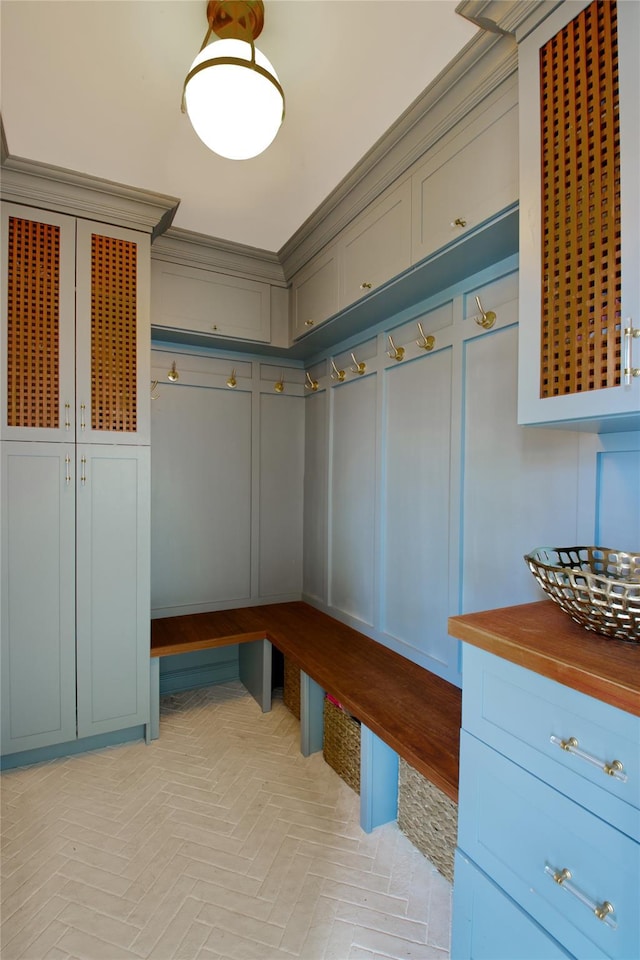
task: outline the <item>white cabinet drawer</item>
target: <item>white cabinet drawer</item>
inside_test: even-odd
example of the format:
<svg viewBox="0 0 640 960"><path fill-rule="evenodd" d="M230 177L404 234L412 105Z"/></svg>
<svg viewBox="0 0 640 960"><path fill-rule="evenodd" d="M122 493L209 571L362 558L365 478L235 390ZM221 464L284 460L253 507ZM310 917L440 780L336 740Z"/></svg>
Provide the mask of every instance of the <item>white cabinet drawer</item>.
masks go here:
<svg viewBox="0 0 640 960"><path fill-rule="evenodd" d="M270 338L270 284L248 279L155 260L152 264L151 300L152 308L152 325L220 337L268 342Z"/></svg>
<svg viewBox="0 0 640 960"><path fill-rule="evenodd" d="M640 845L463 731L461 738L460 776L459 845L493 880L564 947L578 957L607 957L625 960L640 955L640 914L637 907L640 878ZM615 929L596 917L594 911L570 891L570 885L595 905L611 903L614 909L610 918L616 925ZM571 871L570 884L561 885L545 872L546 866L555 871Z"/></svg>
<svg viewBox="0 0 640 960"><path fill-rule="evenodd" d="M635 839L640 841L640 718L634 716L467 644L463 645L464 696L463 701L463 727L510 758ZM619 759L622 764L626 782L607 774L603 769L551 742L552 736L566 742L572 737L578 741L578 749L607 764Z"/></svg>
<svg viewBox="0 0 640 960"><path fill-rule="evenodd" d="M458 850L455 859L455 881L453 903L454 924L452 930L451 957L455 960L533 960L561 960L572 957L560 945L549 936L479 869Z"/></svg>

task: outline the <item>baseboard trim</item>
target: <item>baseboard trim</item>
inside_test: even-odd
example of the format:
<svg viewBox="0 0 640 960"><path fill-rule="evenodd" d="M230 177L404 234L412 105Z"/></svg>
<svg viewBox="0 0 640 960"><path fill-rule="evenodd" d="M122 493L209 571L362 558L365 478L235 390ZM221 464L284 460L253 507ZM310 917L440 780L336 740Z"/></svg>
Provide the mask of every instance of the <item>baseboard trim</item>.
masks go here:
<svg viewBox="0 0 640 960"><path fill-rule="evenodd" d="M7 770L28 765L47 762L52 760L113 746L145 738L145 728L143 724L133 727L48 746L6 755L0 758L0 770Z"/></svg>
<svg viewBox="0 0 640 960"><path fill-rule="evenodd" d="M238 660L237 655L234 659L220 663L180 669L160 673L160 696L168 695L186 690L227 682L239 679Z"/></svg>

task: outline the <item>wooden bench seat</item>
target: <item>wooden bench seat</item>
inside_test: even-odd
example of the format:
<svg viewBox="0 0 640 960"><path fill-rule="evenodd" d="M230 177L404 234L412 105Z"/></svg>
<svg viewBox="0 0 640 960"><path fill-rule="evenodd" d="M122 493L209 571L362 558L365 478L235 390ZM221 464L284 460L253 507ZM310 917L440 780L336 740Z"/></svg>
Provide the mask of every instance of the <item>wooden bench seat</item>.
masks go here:
<svg viewBox="0 0 640 960"><path fill-rule="evenodd" d="M266 639L298 666L319 688L332 694L376 736L453 800L457 801L458 786L459 734L461 722L461 692L458 688L364 635L303 602L292 602L152 620L151 658L238 643L249 644Z"/></svg>

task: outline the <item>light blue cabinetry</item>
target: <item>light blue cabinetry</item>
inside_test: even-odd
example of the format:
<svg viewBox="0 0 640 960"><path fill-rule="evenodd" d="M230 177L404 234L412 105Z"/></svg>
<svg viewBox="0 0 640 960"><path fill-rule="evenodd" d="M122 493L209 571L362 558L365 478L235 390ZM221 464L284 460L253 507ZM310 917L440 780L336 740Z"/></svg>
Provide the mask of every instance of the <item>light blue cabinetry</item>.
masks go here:
<svg viewBox="0 0 640 960"><path fill-rule="evenodd" d="M639 718L465 643L463 651L463 728L461 739L458 852L455 880L452 959L481 956L504 955L505 930L498 921L492 934L478 915L483 900L474 888L494 882L493 897L497 897L511 916L514 902L526 916L532 931L544 930L551 937L543 951L523 953L517 925L505 927L515 956L556 957L559 943L571 956L629 959L640 955L640 919L637 908L640 885ZM590 761L561 747L573 737ZM616 759L622 766L616 777L606 773Z"/></svg>
<svg viewBox="0 0 640 960"><path fill-rule="evenodd" d="M459 644L447 633L447 618L455 613L538 599L539 590L521 558L537 542L581 542L590 537L594 503L589 499L598 437L554 430L531 430L517 425L518 281L517 261L511 257L371 329L366 339L343 342L309 367L310 376L319 383L317 392L307 390L305 496L304 597L451 682L459 683ZM494 317L485 329L476 298ZM355 362L366 365L361 375Z"/></svg>
<svg viewBox="0 0 640 960"><path fill-rule="evenodd" d="M137 728L148 722L149 568L149 238L145 233L3 203L4 291L2 338L6 361L2 389L2 755L16 754L9 763L29 762L29 751L74 743L78 739Z"/></svg>
<svg viewBox="0 0 640 960"><path fill-rule="evenodd" d="M1 717L2 753L21 751L76 738L75 673L75 488L70 480L74 445L69 443L2 441L1 507L2 523L1 585L2 605L2 712Z"/></svg>
<svg viewBox="0 0 640 960"><path fill-rule="evenodd" d="M78 448L80 467L77 483L77 708L78 737L84 737L147 723L149 682L149 547L150 527L149 494L150 451L148 447L131 447L111 445L83 445Z"/></svg>
<svg viewBox="0 0 640 960"><path fill-rule="evenodd" d="M559 960L572 957L472 862L458 850L455 859L455 926L451 954L452 958L471 957L475 960Z"/></svg>
<svg viewBox="0 0 640 960"><path fill-rule="evenodd" d="M640 376L625 381L625 328L640 326L640 178L637 173L640 151L640 119L637 105L640 86L640 5L634 2L600 3L599 9L615 8L617 16L617 52L609 38L604 41L608 61L618 70L619 97L606 97L599 91L597 109L589 103L586 81L584 99L573 106L564 105L557 118L558 139L567 144L583 135L582 152L574 164L564 189L550 195L549 210L564 204L559 235L566 246L545 277L543 290L543 238L541 190L541 48L555 37L558 51L563 44L564 57L557 60L571 65L558 84L559 96L579 96L598 42L574 41L579 35L578 19L591 0L570 0L561 4L519 43L520 179L520 335L518 422L530 424L553 423L598 431L631 430L640 426ZM619 110L620 203L613 203L611 183L600 196L600 174L614 166L613 134L608 133ZM549 349L542 342L541 314L545 302L565 305L564 325ZM574 364L582 369L580 386L565 394L564 375ZM602 159L589 159L591 129L597 130L595 143L608 145ZM640 368L640 339L631 341L631 367ZM541 367L553 383L541 393ZM589 83L593 90L607 73L605 69ZM547 233L553 234L553 212L548 213ZM571 263L571 275L564 276L564 257ZM598 244L611 241L610 253ZM562 172L555 174L557 182L565 183ZM560 32L572 23L563 41ZM555 307L545 307L553 319ZM620 292L614 293L620 275Z"/></svg>

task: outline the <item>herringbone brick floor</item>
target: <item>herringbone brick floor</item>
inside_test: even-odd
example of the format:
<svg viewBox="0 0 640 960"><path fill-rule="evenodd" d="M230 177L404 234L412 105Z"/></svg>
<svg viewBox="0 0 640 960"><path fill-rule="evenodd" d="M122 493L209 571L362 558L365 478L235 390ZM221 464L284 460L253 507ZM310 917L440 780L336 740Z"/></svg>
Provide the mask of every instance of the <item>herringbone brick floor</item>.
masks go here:
<svg viewBox="0 0 640 960"><path fill-rule="evenodd" d="M450 886L392 823L367 834L359 828L358 799L318 754L304 759L299 752L299 725L278 698L271 713L263 714L238 681L162 698L161 738L150 745L138 742L4 773L2 777L2 908L1 947L3 960L123 960L127 958L227 960L372 960L398 958L446 960L449 955Z"/></svg>

